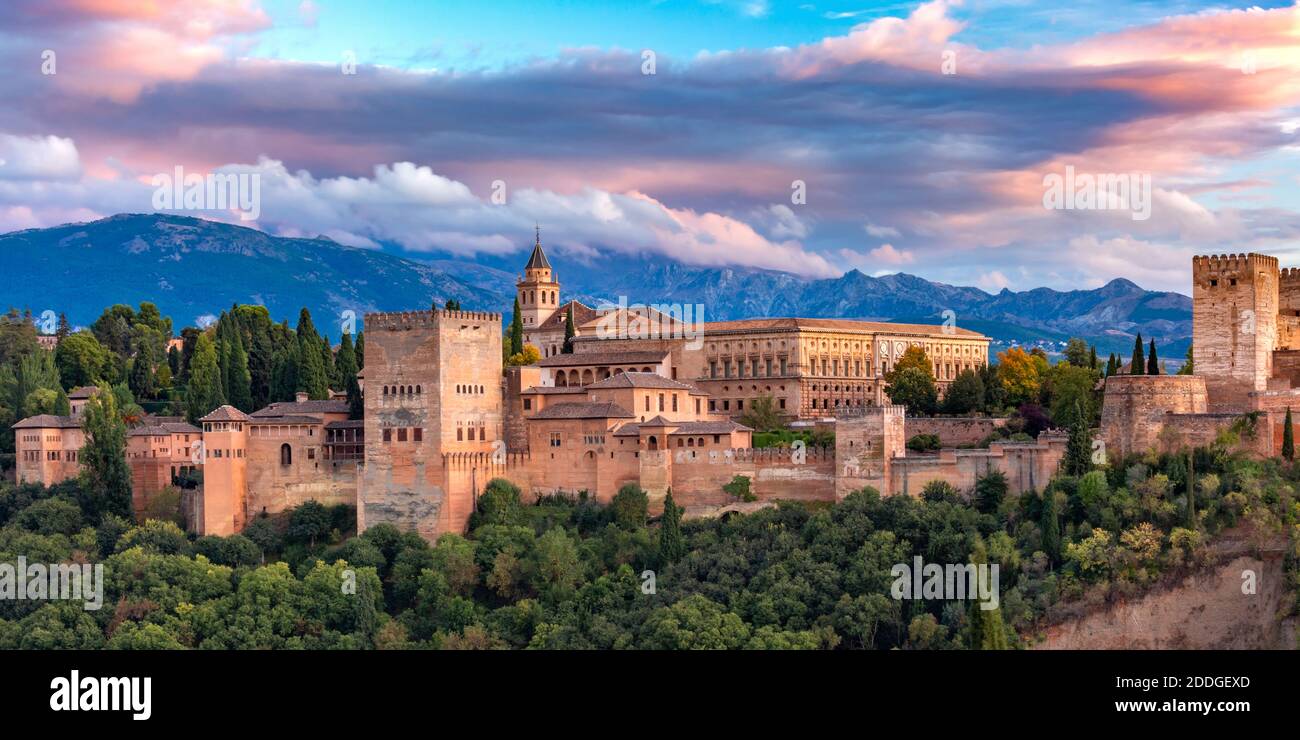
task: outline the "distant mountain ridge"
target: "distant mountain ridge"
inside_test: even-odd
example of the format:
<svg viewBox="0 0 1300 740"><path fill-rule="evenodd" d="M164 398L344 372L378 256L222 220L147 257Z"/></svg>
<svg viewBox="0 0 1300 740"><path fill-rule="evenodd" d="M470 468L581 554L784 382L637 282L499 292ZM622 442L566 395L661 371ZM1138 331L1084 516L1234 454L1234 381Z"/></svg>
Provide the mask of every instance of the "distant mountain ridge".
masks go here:
<svg viewBox="0 0 1300 740"><path fill-rule="evenodd" d="M522 263L526 253L474 261L450 259L412 260L382 251L349 247L330 240L277 237L245 227L175 215L123 214L88 223L0 234L0 270L12 280L4 301L12 306L67 313L74 324L89 324L108 304L153 301L181 327L241 302L266 305L274 318L296 320L298 309L306 305L316 315L422 309L453 297L466 307L510 313L518 271L510 260ZM1097 289L1060 291L1047 288L991 294L974 287L952 286L901 273L872 277L854 269L837 278L811 279L784 272L756 268L691 266L660 257L612 256L589 264L551 253L565 296L594 305L624 296L632 303L703 303L706 320L794 316L942 323L945 310L955 313L957 325L979 331L1003 342L1061 341L1078 335L1097 343L1100 354L1130 351L1135 333L1156 338L1166 359L1180 358L1191 335L1191 299L1178 293L1148 291L1120 277Z"/></svg>

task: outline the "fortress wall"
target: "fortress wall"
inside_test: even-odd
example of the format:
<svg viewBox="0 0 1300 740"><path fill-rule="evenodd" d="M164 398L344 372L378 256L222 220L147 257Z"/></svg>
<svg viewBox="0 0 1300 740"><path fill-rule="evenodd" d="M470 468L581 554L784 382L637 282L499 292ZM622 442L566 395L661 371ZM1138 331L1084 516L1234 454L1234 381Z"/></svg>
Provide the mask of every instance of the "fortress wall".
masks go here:
<svg viewBox="0 0 1300 740"><path fill-rule="evenodd" d="M955 447L978 444L996 429L1005 427L1008 418L1002 417L906 417L905 422L905 436L907 440L919 434L933 434L938 436L943 447Z"/></svg>
<svg viewBox="0 0 1300 740"><path fill-rule="evenodd" d="M1157 376L1114 375L1106 379L1101 420L1102 436L1108 457L1119 456L1143 452L1157 445L1166 414L1202 414L1207 412L1207 393L1205 379L1200 376L1161 375Z"/></svg>
<svg viewBox="0 0 1300 740"><path fill-rule="evenodd" d="M684 451L673 455L672 470L672 488L675 502L682 506L726 505L736 500L721 488L737 475L750 477L752 491L762 500L782 499L786 500L835 501L835 457L833 452L809 448L798 462L790 449L762 448L745 450Z"/></svg>
<svg viewBox="0 0 1300 740"><path fill-rule="evenodd" d="M943 450L937 455L910 455L892 460L890 490L895 494L919 496L927 483L937 480L945 481L964 494L972 491L978 478L999 470L1007 477L1010 494L1041 490L1056 472L1064 455L1068 437L1062 433L1044 432L1034 443L995 443L987 450Z"/></svg>

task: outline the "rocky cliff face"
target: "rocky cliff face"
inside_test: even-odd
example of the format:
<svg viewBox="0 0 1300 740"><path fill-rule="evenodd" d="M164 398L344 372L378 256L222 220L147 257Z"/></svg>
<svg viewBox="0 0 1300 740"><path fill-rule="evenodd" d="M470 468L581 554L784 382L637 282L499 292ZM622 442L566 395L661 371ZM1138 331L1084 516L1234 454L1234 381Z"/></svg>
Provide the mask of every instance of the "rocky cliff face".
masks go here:
<svg viewBox="0 0 1300 740"><path fill-rule="evenodd" d="M1044 640L1034 649L1296 649L1296 619L1289 616L1296 599L1283 568L1285 542L1270 541L1257 551L1245 537L1232 535L1216 544L1217 564L1187 576L1175 584L1159 588L1143 596L1114 603L1081 618L1047 627ZM1242 593L1245 571L1255 572L1255 594Z"/></svg>

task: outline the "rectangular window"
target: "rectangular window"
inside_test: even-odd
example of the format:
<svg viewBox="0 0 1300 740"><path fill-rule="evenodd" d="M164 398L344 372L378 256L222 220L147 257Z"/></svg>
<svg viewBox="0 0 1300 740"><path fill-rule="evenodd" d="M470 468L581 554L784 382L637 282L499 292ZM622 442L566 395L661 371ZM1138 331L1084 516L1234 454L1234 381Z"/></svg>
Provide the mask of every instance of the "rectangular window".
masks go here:
<svg viewBox="0 0 1300 740"><path fill-rule="evenodd" d="M673 413L678 411L678 394L674 393L672 396L672 404L671 404Z"/></svg>
<svg viewBox="0 0 1300 740"><path fill-rule="evenodd" d="M665 394L661 393L658 396L658 410L662 413L665 409Z"/></svg>
<svg viewBox="0 0 1300 740"><path fill-rule="evenodd" d="M417 442L422 441L422 427L417 427L413 429L413 440Z"/></svg>
<svg viewBox="0 0 1300 740"><path fill-rule="evenodd" d="M382 431L382 438L384 442L391 442L391 429L385 427Z"/></svg>
<svg viewBox="0 0 1300 740"><path fill-rule="evenodd" d="M524 410L531 410L531 403L532 399L523 399L523 406Z"/></svg>
<svg viewBox="0 0 1300 740"><path fill-rule="evenodd" d="M780 409L785 409L786 407L786 400L783 398L778 400L778 405Z"/></svg>
<svg viewBox="0 0 1300 740"><path fill-rule="evenodd" d="M407 428L397 428L397 442L403 442L407 441Z"/></svg>
<svg viewBox="0 0 1300 740"><path fill-rule="evenodd" d="M551 432L550 435L550 447L561 447L561 434L558 432Z"/></svg>

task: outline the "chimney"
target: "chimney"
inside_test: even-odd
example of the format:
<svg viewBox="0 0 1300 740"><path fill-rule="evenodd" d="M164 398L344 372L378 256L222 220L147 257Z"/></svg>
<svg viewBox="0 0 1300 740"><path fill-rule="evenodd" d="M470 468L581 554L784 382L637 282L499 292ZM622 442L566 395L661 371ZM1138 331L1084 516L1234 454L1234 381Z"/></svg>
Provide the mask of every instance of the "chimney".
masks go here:
<svg viewBox="0 0 1300 740"><path fill-rule="evenodd" d="M309 396L307 392L303 391L297 391L295 395L295 402L301 404L306 402L309 400Z"/></svg>

